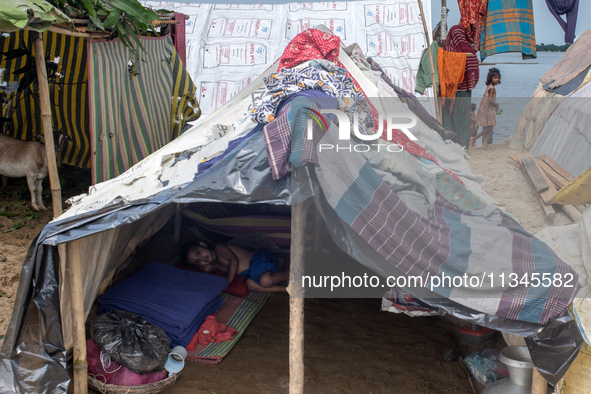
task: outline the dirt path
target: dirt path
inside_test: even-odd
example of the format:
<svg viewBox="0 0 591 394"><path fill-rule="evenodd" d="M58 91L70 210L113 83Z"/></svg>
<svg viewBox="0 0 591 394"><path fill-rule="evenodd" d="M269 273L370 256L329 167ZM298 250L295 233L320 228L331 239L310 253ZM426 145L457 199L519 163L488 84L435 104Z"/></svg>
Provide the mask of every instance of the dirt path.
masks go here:
<svg viewBox="0 0 591 394"><path fill-rule="evenodd" d="M20 278L21 269L27 252L33 240L53 216L51 210L35 212L30 209L30 196L27 183L25 178L9 178L7 187L0 187L0 347L11 316L14 300ZM62 184L62 192L63 208L67 207L65 200L70 197L87 191L90 184L90 172L86 169L60 168L60 176ZM43 195L44 205L51 209L51 201L48 177L43 184Z"/></svg>
<svg viewBox="0 0 591 394"><path fill-rule="evenodd" d="M482 185L485 191L497 201L498 205L516 216L521 225L533 235L545 227L554 226L559 226L572 223L571 219L558 208L555 216L551 219L547 218L533 190L519 167L507 155L526 153L526 150L509 149L505 143L483 147L474 148L470 153L469 165L474 173L482 174L486 177Z"/></svg>

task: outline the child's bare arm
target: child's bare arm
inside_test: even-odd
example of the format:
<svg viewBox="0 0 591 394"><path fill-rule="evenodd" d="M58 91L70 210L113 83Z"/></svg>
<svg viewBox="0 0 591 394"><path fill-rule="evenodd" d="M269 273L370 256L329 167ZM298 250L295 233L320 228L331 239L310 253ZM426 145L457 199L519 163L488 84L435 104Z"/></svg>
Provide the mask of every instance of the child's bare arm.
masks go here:
<svg viewBox="0 0 591 394"><path fill-rule="evenodd" d="M227 279L229 283L233 281L237 271L239 260L235 253L225 244L219 244L215 246L215 251L218 257L220 257L228 262L228 266Z"/></svg>

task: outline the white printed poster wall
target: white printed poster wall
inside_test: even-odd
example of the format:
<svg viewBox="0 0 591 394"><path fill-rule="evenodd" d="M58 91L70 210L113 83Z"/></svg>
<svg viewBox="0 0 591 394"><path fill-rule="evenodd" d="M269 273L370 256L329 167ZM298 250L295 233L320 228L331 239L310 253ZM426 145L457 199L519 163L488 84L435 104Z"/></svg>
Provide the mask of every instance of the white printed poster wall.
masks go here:
<svg viewBox="0 0 591 394"><path fill-rule="evenodd" d="M187 69L200 92L199 102L204 115L212 113L261 74L281 56L289 41L304 30L322 24L339 37L345 45L358 44L367 56L373 57L382 67L388 76L401 88L413 92L421 55L426 45L423 26L416 0L386 0L382 2L368 0L364 1L319 2L274 4L208 4L161 1L142 1L143 5L157 9L166 9L188 15L186 22ZM431 0L424 0L423 5L428 28L431 32ZM426 95L431 95L431 89L427 89Z"/></svg>

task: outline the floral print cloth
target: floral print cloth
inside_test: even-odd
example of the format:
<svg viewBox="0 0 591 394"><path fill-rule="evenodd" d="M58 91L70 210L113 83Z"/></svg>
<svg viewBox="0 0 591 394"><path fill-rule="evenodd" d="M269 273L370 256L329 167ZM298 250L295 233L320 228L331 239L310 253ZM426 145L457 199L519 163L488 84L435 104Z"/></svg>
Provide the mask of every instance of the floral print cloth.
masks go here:
<svg viewBox="0 0 591 394"><path fill-rule="evenodd" d="M373 127L372 114L368 103L363 94L354 84L351 78L346 75L346 70L337 66L326 60L312 60L308 65L300 69L293 68L289 69L284 69L264 79L267 90L260 104L252 110L251 116L254 122L261 124L271 123L275 118L278 107L281 101L300 91L308 89L314 89L322 91L338 99L339 109L349 115L350 119L353 119L353 114L359 114L359 128L361 133L368 134L367 129Z"/></svg>

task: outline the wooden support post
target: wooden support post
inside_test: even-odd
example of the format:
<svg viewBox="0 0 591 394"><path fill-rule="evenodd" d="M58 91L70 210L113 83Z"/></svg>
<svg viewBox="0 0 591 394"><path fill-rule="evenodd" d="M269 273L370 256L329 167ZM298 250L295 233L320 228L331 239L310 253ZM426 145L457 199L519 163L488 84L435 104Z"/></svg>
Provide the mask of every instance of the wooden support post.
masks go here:
<svg viewBox="0 0 591 394"><path fill-rule="evenodd" d="M73 346L74 394L87 394L88 390L87 375L87 361L86 346L85 323L85 315L83 297L83 290L81 260L81 253L80 240L75 240L67 243L67 249L68 263L66 268L68 272L68 276L70 283L70 292L72 316Z"/></svg>
<svg viewBox="0 0 591 394"><path fill-rule="evenodd" d="M531 394L547 394L548 384L547 382L534 366L533 371L532 385Z"/></svg>
<svg viewBox="0 0 591 394"><path fill-rule="evenodd" d="M47 78L47 71L45 65L44 51L43 46L42 33L38 33L36 39L34 40L36 69L38 80L42 126L44 136L46 153L48 164L48 168L52 198L53 213L54 219L62 214L61 188L58 175L57 168L53 134L49 90Z"/></svg>
<svg viewBox="0 0 591 394"><path fill-rule="evenodd" d="M183 217L181 204L177 204L176 206L175 213L175 220L174 235L174 239L177 245L180 243L181 236L181 232L182 218Z"/></svg>
<svg viewBox="0 0 591 394"><path fill-rule="evenodd" d="M289 394L303 394L304 390L304 296L301 284L301 278L304 269L305 247L306 213L306 202L300 202L292 205L291 228L291 275L289 287L290 297L290 318L289 341L289 365L290 371Z"/></svg>
<svg viewBox="0 0 591 394"><path fill-rule="evenodd" d="M441 39L444 43L445 42L447 35L448 30L447 27L447 11L446 0L442 0L441 21L440 25L441 29Z"/></svg>
<svg viewBox="0 0 591 394"><path fill-rule="evenodd" d="M439 122L442 122L442 116L436 87L435 70L434 66L435 66L433 58L431 51L431 41L429 33L427 27L424 13L421 0L417 0L424 30L427 44L427 49L431 68L432 82L435 106L437 118Z"/></svg>
<svg viewBox="0 0 591 394"><path fill-rule="evenodd" d="M313 230L313 249L314 253L320 252L322 246L321 242L322 238L322 232L323 220L318 209L313 209L312 214L314 215Z"/></svg>

